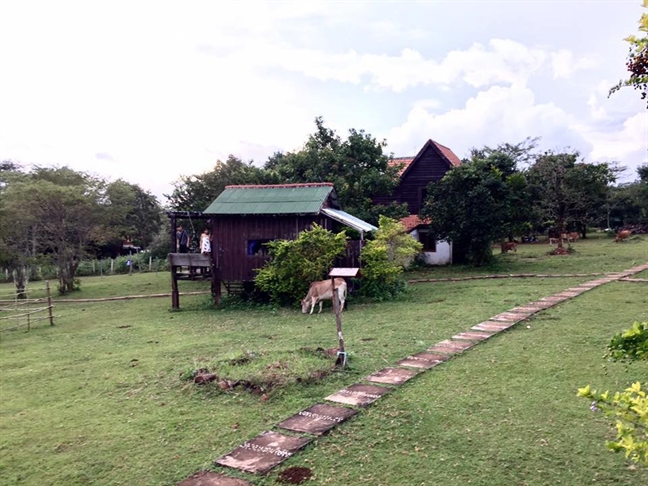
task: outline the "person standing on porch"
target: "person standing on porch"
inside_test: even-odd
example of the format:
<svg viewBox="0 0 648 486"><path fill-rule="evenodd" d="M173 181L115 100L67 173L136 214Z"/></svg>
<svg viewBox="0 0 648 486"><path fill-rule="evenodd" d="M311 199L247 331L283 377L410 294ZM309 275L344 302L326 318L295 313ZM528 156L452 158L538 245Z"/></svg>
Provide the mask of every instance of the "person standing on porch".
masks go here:
<svg viewBox="0 0 648 486"><path fill-rule="evenodd" d="M177 244L177 251L180 253L188 253L189 243L189 236L186 230L182 226L178 226L176 234Z"/></svg>
<svg viewBox="0 0 648 486"><path fill-rule="evenodd" d="M200 241L200 245L201 253L204 254L211 254L211 239L209 229L205 229L201 236Z"/></svg>

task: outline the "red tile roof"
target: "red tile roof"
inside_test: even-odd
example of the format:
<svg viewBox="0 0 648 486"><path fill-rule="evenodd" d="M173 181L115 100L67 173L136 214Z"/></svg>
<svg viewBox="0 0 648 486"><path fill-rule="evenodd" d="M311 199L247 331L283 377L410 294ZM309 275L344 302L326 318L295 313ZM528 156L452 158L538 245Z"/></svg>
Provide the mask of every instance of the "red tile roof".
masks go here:
<svg viewBox="0 0 648 486"><path fill-rule="evenodd" d="M431 141L436 147L443 155L453 166L457 166L461 165L461 161L452 151L452 150L447 147L442 145L437 142Z"/></svg>
<svg viewBox="0 0 648 486"><path fill-rule="evenodd" d="M417 215L413 214L401 219L400 221L405 228L406 232L409 232L421 225L425 225L430 223L430 219L420 219Z"/></svg>
<svg viewBox="0 0 648 486"><path fill-rule="evenodd" d="M402 168L399 171L399 177L406 170L414 159L415 157L409 156L411 157L396 157L392 159L387 163L391 167L395 166L400 165L402 164Z"/></svg>
<svg viewBox="0 0 648 486"><path fill-rule="evenodd" d="M452 166L457 166L461 165L461 160L449 148L430 139L426 143L416 156L399 157L395 157L389 161L389 166L394 167L392 166L403 164L403 166L399 172L399 176L402 176L409 168L425 151L430 145L434 146L444 159Z"/></svg>

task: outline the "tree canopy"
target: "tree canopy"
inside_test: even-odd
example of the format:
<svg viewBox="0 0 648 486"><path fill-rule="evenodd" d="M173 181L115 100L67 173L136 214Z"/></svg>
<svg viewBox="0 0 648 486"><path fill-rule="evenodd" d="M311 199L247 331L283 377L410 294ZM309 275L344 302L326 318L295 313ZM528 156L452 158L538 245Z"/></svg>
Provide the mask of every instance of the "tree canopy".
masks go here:
<svg viewBox="0 0 648 486"><path fill-rule="evenodd" d="M231 154L225 162L218 160L212 170L201 174L188 176L181 176L179 180L174 183L174 191L167 196L171 208L177 211L204 211L223 190L228 185L253 184L267 184L279 181L271 173L253 165L251 161L246 163Z"/></svg>
<svg viewBox="0 0 648 486"><path fill-rule="evenodd" d="M626 64L628 70L630 74L629 78L621 81L610 90L610 95L617 91L623 87L630 86L641 93L641 99L648 99L648 11L642 14L639 21L639 30L643 35L632 35L624 39L630 44L629 53ZM648 0L643 0L643 7L648 10Z"/></svg>
<svg viewBox="0 0 648 486"><path fill-rule="evenodd" d="M579 152L567 152L561 153L547 152L538 156L534 164L529 168L527 175L531 189L533 201L545 221L553 227L558 234L563 234L571 223L583 231L597 217L599 217L608 197L610 184L616 180L616 175L619 170L614 164L605 163L591 164L579 162ZM559 239L559 247L563 244Z"/></svg>
<svg viewBox="0 0 648 486"><path fill-rule="evenodd" d="M431 219L431 230L438 239L448 239L452 241L458 256L464 256L467 261L480 265L486 263L492 256L491 243L511 233L515 225L522 219L520 212L527 206L522 202L526 196L526 181L524 175L516 171L516 161L509 155L496 151L489 152L474 151L471 159L460 166L452 168L441 181L431 184L428 190L428 199L421 213L422 217Z"/></svg>
<svg viewBox="0 0 648 486"><path fill-rule="evenodd" d="M396 216L405 216L408 211L398 206L376 208L371 197L390 194L399 182L399 166L389 165L390 157L384 151L387 142L377 140L362 130L350 129L347 139L343 139L331 129L326 127L322 118L315 119L316 132L311 134L301 150L282 154L276 154L268 160L264 167L277 180L288 183L333 182L342 208L360 218L372 222L377 222L379 214L388 212Z"/></svg>
<svg viewBox="0 0 648 486"><path fill-rule="evenodd" d="M146 244L151 240L161 222L161 208L156 198L136 185L120 180L111 183L87 173L75 171L67 167L44 168L40 166L26 172L17 164L4 162L0 168L0 246L2 252L0 258L16 275L15 281L19 291L24 285L28 276L28 267L38 261L52 261L58 270L60 292L69 292L75 288L75 277L78 266L92 248L107 244L113 239L130 239Z"/></svg>

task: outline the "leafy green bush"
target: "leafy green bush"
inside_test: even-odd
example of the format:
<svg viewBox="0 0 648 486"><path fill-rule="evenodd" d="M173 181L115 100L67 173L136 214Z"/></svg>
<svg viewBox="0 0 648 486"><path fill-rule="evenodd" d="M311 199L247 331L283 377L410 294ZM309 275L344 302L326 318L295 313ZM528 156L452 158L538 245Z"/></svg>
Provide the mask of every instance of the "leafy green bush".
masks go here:
<svg viewBox="0 0 648 486"><path fill-rule="evenodd" d="M606 356L615 361L625 361L648 360L648 322L639 323L634 321L632 328L624 331L613 336L607 350Z"/></svg>
<svg viewBox="0 0 648 486"><path fill-rule="evenodd" d="M312 229L300 233L296 240L276 240L266 244L269 251L270 259L255 277L255 282L259 289L268 293L272 302L279 305L293 304L303 298L306 293L311 282L325 278L337 257L343 254L346 248L346 236L344 232L335 234L314 223Z"/></svg>
<svg viewBox="0 0 648 486"><path fill-rule="evenodd" d="M641 382L637 381L621 392L617 392L612 396L608 390L600 394L589 385L578 390L578 396L593 400L590 409L594 411L602 410L606 416L616 418L617 441L607 441L606 446L614 452L625 451L625 456L632 461L648 465L648 397L642 387ZM635 322L631 328L615 335L608 346L606 356L615 361L629 361L648 360L648 322Z"/></svg>
<svg viewBox="0 0 648 486"><path fill-rule="evenodd" d="M378 300L387 300L393 298L404 291L406 285L402 275L405 267L409 266L416 256L422 249L422 245L405 232L403 225L397 221L380 215L379 227L374 240L368 242L362 250L361 256L363 264L362 273L362 284L360 288L360 294Z"/></svg>

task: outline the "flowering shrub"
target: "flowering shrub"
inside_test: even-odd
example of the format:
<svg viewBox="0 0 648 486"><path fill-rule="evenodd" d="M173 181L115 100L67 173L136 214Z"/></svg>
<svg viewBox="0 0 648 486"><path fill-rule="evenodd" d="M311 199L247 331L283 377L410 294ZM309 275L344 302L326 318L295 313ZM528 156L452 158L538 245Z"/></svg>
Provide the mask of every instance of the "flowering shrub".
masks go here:
<svg viewBox="0 0 648 486"><path fill-rule="evenodd" d="M623 391L612 394L608 391L599 393L588 385L578 390L578 396L593 400L590 407L592 411L603 411L606 416L616 418L616 424L617 436L615 441L606 442L608 448L616 452L625 451L625 456L632 461L648 465L648 399L641 383L637 381ZM615 361L629 361L648 360L648 322L635 322L631 329L626 330L614 336L607 348L606 356Z"/></svg>
<svg viewBox="0 0 648 486"><path fill-rule="evenodd" d="M379 221L379 227L374 240L368 242L361 252L363 265L362 272L362 285L360 289L361 294L379 300L386 300L394 297L405 289L405 283L402 278L403 269L408 266L422 249L422 245L405 232L404 226L399 222L381 215Z"/></svg>
<svg viewBox="0 0 648 486"><path fill-rule="evenodd" d="M609 417L616 417L617 436L615 441L607 441L606 446L614 452L625 451L625 456L633 461L648 465L648 399L645 391L641 389L641 382L635 382L623 392L617 392L611 397L609 390L599 394L596 390L591 390L590 385L578 390L578 395L593 400L590 409L595 412L601 410Z"/></svg>

